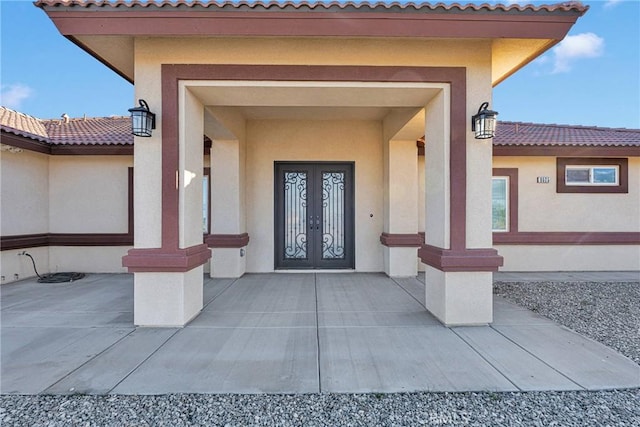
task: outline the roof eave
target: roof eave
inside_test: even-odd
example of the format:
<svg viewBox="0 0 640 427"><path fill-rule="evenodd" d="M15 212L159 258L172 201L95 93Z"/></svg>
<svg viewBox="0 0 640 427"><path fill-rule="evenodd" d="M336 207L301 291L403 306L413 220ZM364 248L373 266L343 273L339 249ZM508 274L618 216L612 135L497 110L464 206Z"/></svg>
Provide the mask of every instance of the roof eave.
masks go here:
<svg viewBox="0 0 640 427"><path fill-rule="evenodd" d="M527 6L449 5L376 4L372 5L347 3L311 4L245 2L202 5L198 2L115 2L40 0L35 4L44 10L63 35L130 82L134 80L132 58L124 58L128 65L124 66L122 58L113 58L97 43L92 46L89 39L97 37L132 37L129 43L134 44L134 37L176 37L187 36L216 37L298 37L401 38L520 39L534 39L547 40L544 48L529 52L509 71L497 77L494 86L531 61L565 37L570 28L589 8L577 3L535 7Z"/></svg>

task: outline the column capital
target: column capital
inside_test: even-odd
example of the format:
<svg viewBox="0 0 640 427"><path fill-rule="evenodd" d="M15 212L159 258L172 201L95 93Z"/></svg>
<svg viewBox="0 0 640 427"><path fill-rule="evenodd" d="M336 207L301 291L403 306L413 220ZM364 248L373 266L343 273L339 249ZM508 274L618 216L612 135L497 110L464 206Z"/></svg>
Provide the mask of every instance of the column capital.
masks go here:
<svg viewBox="0 0 640 427"><path fill-rule="evenodd" d="M384 246L391 247L410 247L421 248L423 241L423 237L418 233L401 234L395 233L389 233L383 232L380 237L380 241Z"/></svg>
<svg viewBox="0 0 640 427"><path fill-rule="evenodd" d="M123 266L128 268L128 272L187 272L205 263L211 256L211 251L206 244L202 244L183 249L149 248L130 249L127 255L122 258Z"/></svg>
<svg viewBox="0 0 640 427"><path fill-rule="evenodd" d="M245 232L240 234L210 234L205 237L205 241L209 248L240 248L244 247L248 244L250 239L249 234Z"/></svg>
<svg viewBox="0 0 640 427"><path fill-rule="evenodd" d="M498 268L503 265L503 257L498 254L497 250L490 248L454 250L450 250L428 245L423 245L418 251L418 255L425 264L444 272L493 272L498 271Z"/></svg>

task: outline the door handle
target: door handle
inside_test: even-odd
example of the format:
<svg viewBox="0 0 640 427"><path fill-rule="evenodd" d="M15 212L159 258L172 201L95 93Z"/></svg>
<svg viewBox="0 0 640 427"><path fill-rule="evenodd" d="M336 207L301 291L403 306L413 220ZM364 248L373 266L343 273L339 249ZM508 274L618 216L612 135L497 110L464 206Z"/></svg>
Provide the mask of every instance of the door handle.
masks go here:
<svg viewBox="0 0 640 427"><path fill-rule="evenodd" d="M319 216L316 216L316 230L320 230L320 220Z"/></svg>

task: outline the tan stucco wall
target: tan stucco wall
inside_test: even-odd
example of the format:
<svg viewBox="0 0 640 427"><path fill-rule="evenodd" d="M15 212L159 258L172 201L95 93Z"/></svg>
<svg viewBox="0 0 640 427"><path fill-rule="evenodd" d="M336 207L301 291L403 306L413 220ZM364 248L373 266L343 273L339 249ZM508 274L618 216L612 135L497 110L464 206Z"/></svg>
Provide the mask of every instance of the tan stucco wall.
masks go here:
<svg viewBox="0 0 640 427"><path fill-rule="evenodd" d="M323 39L295 38L179 38L136 38L136 67L155 63L198 64L214 63L221 64L288 64L340 65L353 64L364 65L467 66L485 62L488 68L491 62L491 40L439 40L379 39L369 38L365 39L337 38ZM136 75L136 86L138 83L138 75Z"/></svg>
<svg viewBox="0 0 640 427"><path fill-rule="evenodd" d="M601 245L577 246L578 245L564 246L496 245L496 249L504 258L504 265L499 271L636 271L640 270L640 246L624 245L611 246Z"/></svg>
<svg viewBox="0 0 640 427"><path fill-rule="evenodd" d="M49 159L47 155L24 150L18 153L0 152L0 235L5 236L47 233L49 229L48 213L49 209ZM19 279L35 276L31 260L25 256L18 256L24 249L0 251L0 283L9 283ZM49 267L49 255L48 248L29 248L25 250L33 256L40 273L47 272Z"/></svg>
<svg viewBox="0 0 640 427"><path fill-rule="evenodd" d="M24 150L19 153L12 153L4 152L0 154L1 176L1 190L0 231L3 236L12 235L32 234L45 233L49 231L49 221L48 217L49 205L49 163L47 155Z"/></svg>
<svg viewBox="0 0 640 427"><path fill-rule="evenodd" d="M9 250L0 252L0 275L1 277L0 284L5 284L36 276L31 259L26 256L20 255L24 252L30 254L34 259L39 274L49 273L49 247L36 247L16 250Z"/></svg>
<svg viewBox="0 0 640 427"><path fill-rule="evenodd" d="M52 156L26 151L16 154L2 153L1 222L2 235L20 235L48 233L126 233L128 229L128 169L133 163L131 156ZM121 257L126 253L127 247L40 247L0 252L0 269L5 283L13 282L17 273L19 280L35 276L30 258L18 254L25 251L33 256L40 274L65 271L98 272L123 272Z"/></svg>
<svg viewBox="0 0 640 427"><path fill-rule="evenodd" d="M128 167L133 166L131 156L52 156L50 162L49 187L50 185L49 230L53 233L126 233L128 229Z"/></svg>
<svg viewBox="0 0 640 427"><path fill-rule="evenodd" d="M181 127L180 134L181 139L179 161L179 209L180 247L185 248L196 245L202 244L202 206L203 202L202 183L204 160L202 145L204 122L204 112L203 107L199 100L188 91L182 91L183 98L180 109L181 121L190 125Z"/></svg>
<svg viewBox="0 0 640 427"><path fill-rule="evenodd" d="M519 231L569 231L584 232L591 231L606 232L619 232L640 231L640 158L629 158L629 192L625 194L604 194L556 193L556 159L552 157L494 157L493 162L494 168L517 168L519 187L518 225ZM550 176L550 184L536 184L537 176Z"/></svg>
<svg viewBox="0 0 640 427"><path fill-rule="evenodd" d="M379 239L383 229L383 167L381 122L376 121L301 121L260 120L247 122L247 230L251 238L247 253L247 272L274 271L274 161L334 161L355 162L355 243L356 247L355 266L357 271L383 271L383 251Z"/></svg>
<svg viewBox="0 0 640 427"><path fill-rule="evenodd" d="M51 273L70 271L90 273L123 273L127 271L122 265L122 258L130 248L126 246L88 247L53 246L49 248L49 267Z"/></svg>
<svg viewBox="0 0 640 427"><path fill-rule="evenodd" d="M518 168L518 229L522 232L636 232L640 231L640 158L629 158L629 192L625 194L602 194L556 193L556 159L552 157L495 157L492 164L497 168ZM554 245L550 246L536 245L495 245L506 261L501 271L552 271L575 270L597 271L616 270L640 270L640 247L636 245ZM550 176L550 184L538 184L535 179L539 176Z"/></svg>

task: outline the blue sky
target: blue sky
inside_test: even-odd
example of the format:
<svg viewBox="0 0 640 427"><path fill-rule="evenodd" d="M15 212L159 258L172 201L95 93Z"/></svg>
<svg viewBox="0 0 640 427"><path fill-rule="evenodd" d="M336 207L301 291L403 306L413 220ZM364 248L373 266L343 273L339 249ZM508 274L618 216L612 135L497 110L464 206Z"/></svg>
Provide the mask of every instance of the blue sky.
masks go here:
<svg viewBox="0 0 640 427"><path fill-rule="evenodd" d="M545 123L574 124L591 126L640 128L640 0L584 1L591 8L574 26L565 40L540 58L519 71L495 88L491 108L500 112L499 119L504 120ZM0 70L1 104L40 118L57 118L66 113L73 117L94 116L127 115L127 109L134 106L133 86L59 34L44 12L34 6L31 1L14 1L0 0L1 56ZM508 0L501 3L516 3ZM542 2L521 2L521 4Z"/></svg>

